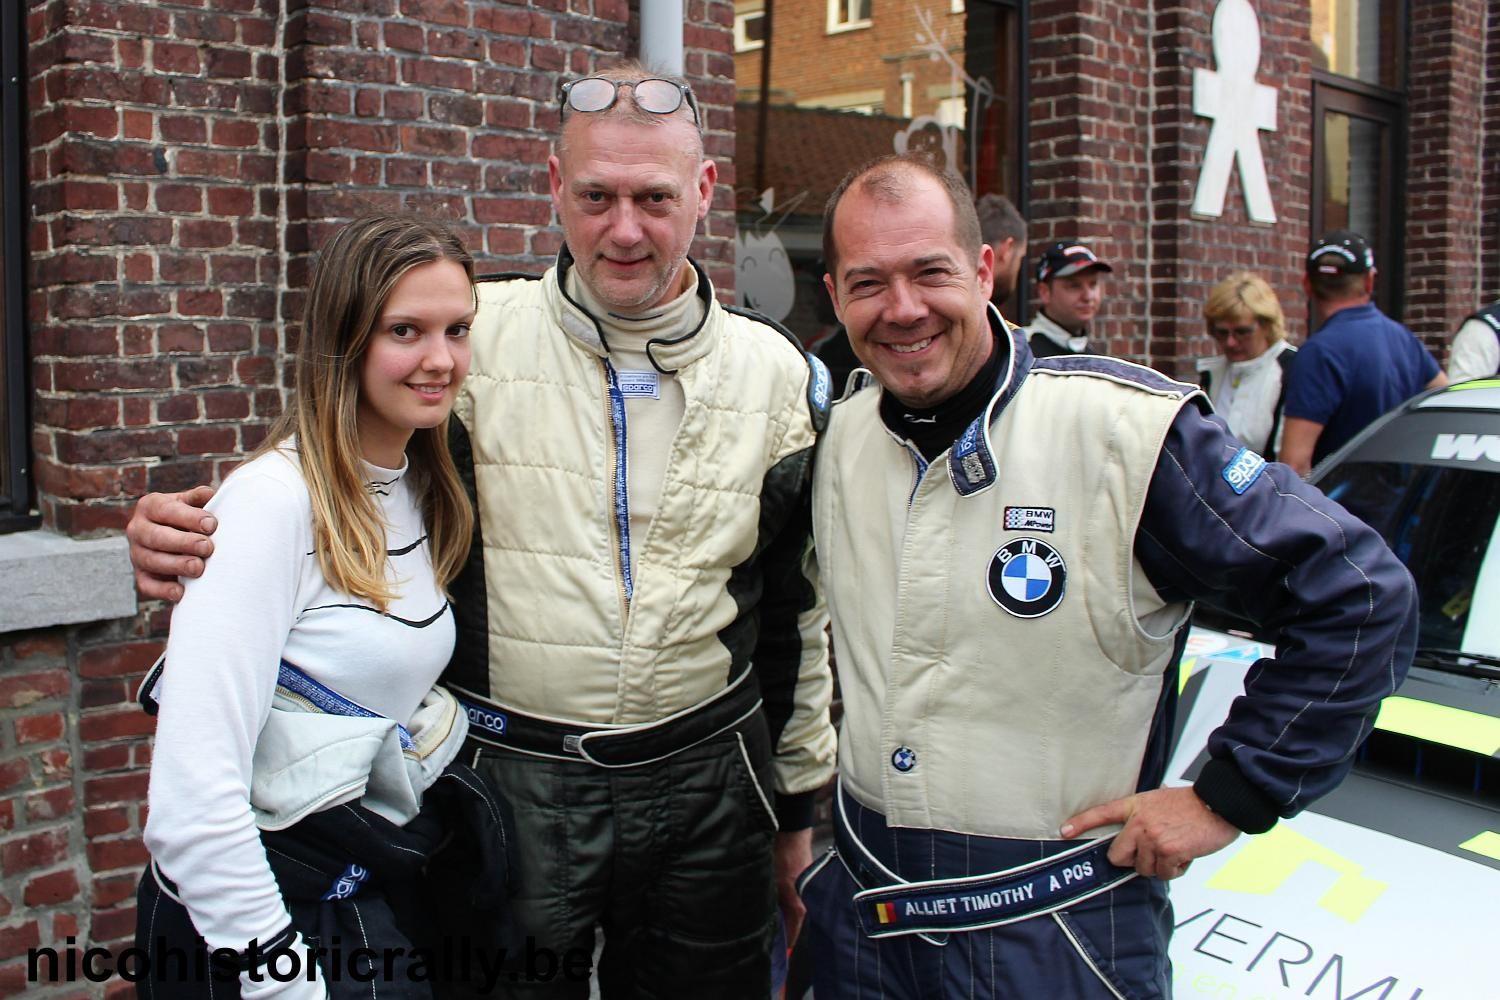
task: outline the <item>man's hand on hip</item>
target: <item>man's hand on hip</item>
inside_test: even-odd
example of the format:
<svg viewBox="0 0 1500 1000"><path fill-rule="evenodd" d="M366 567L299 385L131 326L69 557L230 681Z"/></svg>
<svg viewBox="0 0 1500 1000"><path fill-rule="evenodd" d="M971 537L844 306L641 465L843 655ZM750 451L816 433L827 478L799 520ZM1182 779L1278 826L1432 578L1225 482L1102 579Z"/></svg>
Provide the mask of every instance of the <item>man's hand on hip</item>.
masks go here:
<svg viewBox="0 0 1500 1000"><path fill-rule="evenodd" d="M1100 826L1124 824L1107 853L1111 862L1124 867L1134 866L1141 875L1171 880L1184 874L1192 860L1220 850L1235 839L1241 831L1210 810L1191 787L1157 789L1132 795L1085 810L1066 821L1060 832L1064 838L1072 839Z"/></svg>
<svg viewBox="0 0 1500 1000"><path fill-rule="evenodd" d="M177 577L197 577L203 572L203 561L213 553L213 543L208 537L217 527L216 519L202 509L215 492L211 486L200 486L184 492L147 494L138 501L126 529L137 588L143 597L176 602L182 598L183 589Z"/></svg>

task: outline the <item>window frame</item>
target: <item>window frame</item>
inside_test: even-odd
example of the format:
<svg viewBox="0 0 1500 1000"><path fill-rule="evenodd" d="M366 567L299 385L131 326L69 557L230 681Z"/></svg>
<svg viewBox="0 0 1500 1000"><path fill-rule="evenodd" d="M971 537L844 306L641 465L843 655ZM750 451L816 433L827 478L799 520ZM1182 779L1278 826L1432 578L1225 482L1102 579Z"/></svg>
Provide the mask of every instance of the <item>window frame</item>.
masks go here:
<svg viewBox="0 0 1500 1000"><path fill-rule="evenodd" d="M826 34L833 34L870 28L873 23L873 14L874 0L869 0L871 13L869 17L861 19L849 18L850 8L863 0L827 0Z"/></svg>
<svg viewBox="0 0 1500 1000"><path fill-rule="evenodd" d="M0 117L0 207L3 211L3 224L0 228L0 279L3 283L4 308L0 315L0 349L4 352L5 406L0 416L0 433L4 434L3 478L0 482L0 534L37 527L41 519L33 512L30 458L30 384L26 332L26 272L27 260L25 230L29 214L26 207L26 120L25 23L26 4L9 5L0 25Z"/></svg>
<svg viewBox="0 0 1500 1000"><path fill-rule="evenodd" d="M1390 9L1386 11L1384 2L1376 15L1381 31L1381 52L1390 54L1392 71L1389 85L1384 81L1368 81L1359 77L1343 75L1330 68L1326 69L1313 65L1313 75L1337 81L1391 93L1403 90L1406 84L1408 73L1408 24L1410 16L1408 0L1385 0ZM1315 39L1309 38L1309 43L1315 50L1322 49ZM1388 13L1394 16L1387 18Z"/></svg>
<svg viewBox="0 0 1500 1000"><path fill-rule="evenodd" d="M749 20L753 18L764 22L766 14L764 6L758 9L735 13L733 28L735 53L761 50L765 46L764 37L758 40L748 38L745 28Z"/></svg>
<svg viewBox="0 0 1500 1000"><path fill-rule="evenodd" d="M1376 303L1385 314L1401 321L1405 311L1405 177L1396 165L1406 162L1406 103L1404 95L1351 78L1313 70L1313 100L1312 171L1310 197L1312 237L1329 229L1324 217L1326 171L1326 117L1329 112L1373 122L1382 127L1376 232L1363 234L1372 239L1382 280L1377 282Z"/></svg>

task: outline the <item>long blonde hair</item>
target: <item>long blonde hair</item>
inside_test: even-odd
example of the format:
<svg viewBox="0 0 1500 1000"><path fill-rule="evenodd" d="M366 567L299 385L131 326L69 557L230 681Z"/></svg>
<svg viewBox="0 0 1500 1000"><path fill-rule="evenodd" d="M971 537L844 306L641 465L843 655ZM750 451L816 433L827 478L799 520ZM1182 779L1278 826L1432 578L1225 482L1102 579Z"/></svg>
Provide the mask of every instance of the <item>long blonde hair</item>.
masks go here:
<svg viewBox="0 0 1500 1000"><path fill-rule="evenodd" d="M376 323L396 282L414 267L442 259L459 263L473 285L474 262L457 234L443 222L402 214L371 214L345 225L321 251L307 292L300 343L295 357L295 389L289 404L255 454L277 449L295 435L301 470L311 495L315 549L322 573L333 588L369 600L383 612L395 593L387 574L387 544L383 520L367 488L360 456L356 417L362 361ZM408 445L408 479L420 503L428 536L435 579L445 589L469 554L473 513L447 446L448 418L436 427L416 429Z"/></svg>

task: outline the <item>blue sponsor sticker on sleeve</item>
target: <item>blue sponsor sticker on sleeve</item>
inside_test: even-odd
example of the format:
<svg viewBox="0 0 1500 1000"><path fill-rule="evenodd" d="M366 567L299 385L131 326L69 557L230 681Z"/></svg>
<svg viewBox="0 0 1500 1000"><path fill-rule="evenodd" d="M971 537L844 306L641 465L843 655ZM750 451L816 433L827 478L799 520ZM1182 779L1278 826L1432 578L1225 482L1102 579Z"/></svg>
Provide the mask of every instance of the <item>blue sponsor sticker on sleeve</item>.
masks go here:
<svg viewBox="0 0 1500 1000"><path fill-rule="evenodd" d="M1223 479L1237 495L1243 495L1262 473L1267 464L1265 459L1246 447L1242 447L1224 468L1221 474Z"/></svg>
<svg viewBox="0 0 1500 1000"><path fill-rule="evenodd" d="M810 368L809 398L815 410L821 413L829 410L832 400L832 379L830 371L820 359L810 353L804 353Z"/></svg>

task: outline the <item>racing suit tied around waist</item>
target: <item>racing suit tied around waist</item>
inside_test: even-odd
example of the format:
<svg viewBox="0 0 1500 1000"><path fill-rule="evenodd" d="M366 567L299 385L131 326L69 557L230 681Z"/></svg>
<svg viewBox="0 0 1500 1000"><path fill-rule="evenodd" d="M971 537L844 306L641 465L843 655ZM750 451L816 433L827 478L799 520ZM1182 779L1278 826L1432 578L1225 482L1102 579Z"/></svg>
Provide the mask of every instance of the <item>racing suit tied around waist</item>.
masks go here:
<svg viewBox="0 0 1500 1000"><path fill-rule="evenodd" d="M1134 868L1116 866L1106 857L1114 836L1082 843L1040 860L989 873L912 882L895 875L856 835L849 821L843 783L836 787L833 851L860 890L853 897L862 932L872 939L916 934L933 944L945 945L947 933L992 928L1051 913L1110 890L1138 875ZM816 865L801 877L808 880L821 865Z"/></svg>
<svg viewBox="0 0 1500 1000"><path fill-rule="evenodd" d="M727 732L737 732L761 710L762 698L748 668L729 686L703 702L651 723L623 726L593 726L532 716L457 687L450 687L469 718L469 736L484 746L560 760L582 760L603 768L634 767L663 760Z"/></svg>

